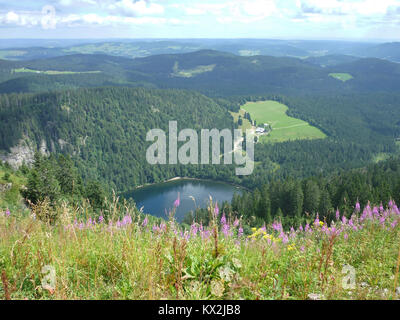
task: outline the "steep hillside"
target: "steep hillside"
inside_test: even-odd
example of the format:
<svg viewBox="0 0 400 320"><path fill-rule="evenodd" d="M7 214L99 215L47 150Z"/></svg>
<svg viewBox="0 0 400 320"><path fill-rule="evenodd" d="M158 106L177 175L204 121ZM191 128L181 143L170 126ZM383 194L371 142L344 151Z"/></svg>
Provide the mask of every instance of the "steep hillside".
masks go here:
<svg viewBox="0 0 400 320"><path fill-rule="evenodd" d="M66 153L73 156L84 177L100 178L114 188L127 190L141 184L168 179L179 175L210 176L199 167L193 168L185 166L150 166L146 160L146 151L151 142L146 142L146 134L150 129L161 128L167 132L169 120L177 120L179 130L186 128L232 128L233 122L229 112L201 94L179 90L154 90L119 88L105 88L103 89L84 89L54 93L0 96L0 149L27 156L26 161L32 153L28 149L41 149L43 153L50 152ZM220 169L229 171L230 167ZM10 148L18 146L17 150Z"/></svg>

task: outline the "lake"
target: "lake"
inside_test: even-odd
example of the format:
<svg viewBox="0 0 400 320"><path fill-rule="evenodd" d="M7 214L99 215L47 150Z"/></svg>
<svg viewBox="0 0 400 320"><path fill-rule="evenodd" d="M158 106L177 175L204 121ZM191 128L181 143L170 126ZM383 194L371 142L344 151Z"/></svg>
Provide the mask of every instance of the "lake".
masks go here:
<svg viewBox="0 0 400 320"><path fill-rule="evenodd" d="M187 212L194 211L196 207L206 208L209 201L210 194L215 202L221 203L225 201L230 202L235 192L240 194L244 189L224 183L211 181L199 180L181 179L139 188L124 195L128 198L133 198L136 203L138 209L143 208L143 212L158 217L168 218L166 212L173 208L174 201L177 199L178 193L180 194L180 205L177 210L175 217L180 223ZM196 206L193 200L190 196L194 197L196 201Z"/></svg>

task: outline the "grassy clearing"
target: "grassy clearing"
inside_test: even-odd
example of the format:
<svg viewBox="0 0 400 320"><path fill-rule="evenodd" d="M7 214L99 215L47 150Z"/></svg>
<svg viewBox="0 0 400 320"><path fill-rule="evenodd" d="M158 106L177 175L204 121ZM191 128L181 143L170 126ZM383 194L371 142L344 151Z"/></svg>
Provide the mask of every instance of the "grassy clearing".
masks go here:
<svg viewBox="0 0 400 320"><path fill-rule="evenodd" d="M173 67L173 71L172 76L176 77L189 78L194 77L200 74L213 71L216 65L217 64L207 65L201 65L196 67L192 69L188 69L184 70L184 69L179 70L179 65L177 61Z"/></svg>
<svg viewBox="0 0 400 320"><path fill-rule="evenodd" d="M328 75L338 80L345 82L350 80L354 78L353 77L351 74L345 73L332 73Z"/></svg>
<svg viewBox="0 0 400 320"><path fill-rule="evenodd" d="M3 59L16 60L16 58L22 56L27 53L25 51L15 50L0 50L0 59Z"/></svg>
<svg viewBox="0 0 400 320"><path fill-rule="evenodd" d="M249 120L244 118L245 112L245 110L241 109L240 108L239 112L235 113L236 112L230 112L230 113L234 119L234 122L238 123L239 116L241 116L242 120L242 125L239 126L239 129L245 130L253 128Z"/></svg>
<svg viewBox="0 0 400 320"><path fill-rule="evenodd" d="M390 154L388 153L379 153L375 155L374 154L373 161L374 163L378 163L386 160L390 158Z"/></svg>
<svg viewBox="0 0 400 320"><path fill-rule="evenodd" d="M13 69L13 71L11 72L18 73L34 73L39 74L56 75L75 74L90 74L101 73L101 71L87 71L83 72L63 71L57 71L51 70L43 71L35 70L27 68L22 67L22 68Z"/></svg>
<svg viewBox="0 0 400 320"><path fill-rule="evenodd" d="M249 102L242 106L242 109L250 113L252 120L257 122L261 127L264 123L268 123L272 128L271 133L267 136L261 136L260 142L282 142L290 140L309 139L321 139L326 138L325 134L317 128L310 125L306 122L302 120L290 117L286 114L288 107L280 103L273 101L262 101L258 102Z"/></svg>
<svg viewBox="0 0 400 320"><path fill-rule="evenodd" d="M17 173L13 171L13 170L2 165L0 165L0 211L8 209L21 212L24 211L24 206L21 199L20 190L21 187L27 183L26 178L21 173ZM7 186L11 186L10 188Z"/></svg>
<svg viewBox="0 0 400 320"><path fill-rule="evenodd" d="M397 207L393 206L375 215L369 207L362 216L354 215L350 220L340 217L329 225L317 219L302 229L285 232L279 222L262 229L253 229L251 235L242 235L239 220L214 216L211 226L207 229L195 223L185 233L173 220L154 226L141 219L128 208L124 209L125 217L121 220L113 220L109 223L95 219L74 221L80 208L71 208L65 205L52 209L43 202L30 216L24 216L17 212L0 213L0 271L2 275L0 286L0 296L9 299L196 299L285 299L308 299L311 293L322 299L399 299L395 292L398 285L398 272L400 228L396 223L400 216ZM40 214L49 210L57 210L60 218L57 224L52 226L40 221ZM49 266L55 270L54 282L49 280L43 266ZM209 211L211 215L217 211L210 203ZM349 277L349 268L354 268L354 278Z"/></svg>

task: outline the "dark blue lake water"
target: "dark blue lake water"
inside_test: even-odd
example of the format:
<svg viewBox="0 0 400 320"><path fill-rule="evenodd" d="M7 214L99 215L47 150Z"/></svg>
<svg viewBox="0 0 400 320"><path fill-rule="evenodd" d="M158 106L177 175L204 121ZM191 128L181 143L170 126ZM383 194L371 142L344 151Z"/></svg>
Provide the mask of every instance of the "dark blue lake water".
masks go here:
<svg viewBox="0 0 400 320"><path fill-rule="evenodd" d="M142 187L124 195L134 199L138 208L143 208L143 212L148 213L157 217L167 218L167 212L173 208L174 202L180 193L180 205L177 210L175 216L177 221L181 222L185 214L191 211L194 211L196 207L206 208L209 201L209 197L212 196L214 202L217 201L220 203L226 201L230 202L235 192L242 193L243 189L224 183L210 181L188 180L178 180ZM194 197L195 203L191 197Z"/></svg>

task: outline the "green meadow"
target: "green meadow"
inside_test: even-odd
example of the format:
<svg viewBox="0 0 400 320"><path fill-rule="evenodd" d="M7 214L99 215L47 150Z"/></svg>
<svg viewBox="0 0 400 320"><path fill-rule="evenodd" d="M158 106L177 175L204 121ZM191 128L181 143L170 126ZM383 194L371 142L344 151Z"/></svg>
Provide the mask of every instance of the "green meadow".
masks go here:
<svg viewBox="0 0 400 320"><path fill-rule="evenodd" d="M271 133L267 136L261 136L260 142L282 142L291 140L308 139L322 139L327 137L322 131L317 128L312 126L305 121L288 116L287 113L288 107L275 101L260 101L258 102L249 102L242 106L242 109L249 113L250 113L252 120L257 122L257 125L262 126L264 123L268 123L272 128Z"/></svg>
<svg viewBox="0 0 400 320"><path fill-rule="evenodd" d="M83 72L65 71L61 71L49 70L45 71L35 70L27 68L22 67L22 68L13 69L13 72L18 73L33 73L42 74L53 75L72 74L80 74L97 73L101 73L101 71L87 71Z"/></svg>
<svg viewBox="0 0 400 320"><path fill-rule="evenodd" d="M347 73L332 73L328 75L338 80L345 82L350 80L353 79L353 76Z"/></svg>

